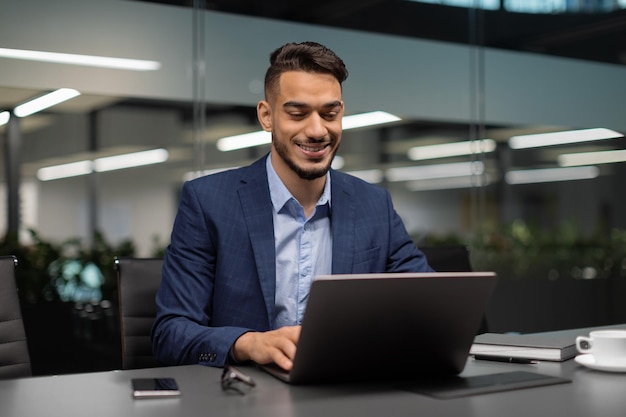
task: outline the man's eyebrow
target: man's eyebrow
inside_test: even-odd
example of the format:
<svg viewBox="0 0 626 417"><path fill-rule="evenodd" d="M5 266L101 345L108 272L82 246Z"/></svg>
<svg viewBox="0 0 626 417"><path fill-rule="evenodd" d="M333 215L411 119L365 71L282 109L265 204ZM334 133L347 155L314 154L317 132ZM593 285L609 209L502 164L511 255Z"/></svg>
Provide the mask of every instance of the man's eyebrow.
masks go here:
<svg viewBox="0 0 626 417"><path fill-rule="evenodd" d="M293 101L288 101L283 104L283 107L307 108L311 107L311 106L303 102ZM341 101L337 100L331 102L329 102L322 105L323 108L330 108L341 107Z"/></svg>
<svg viewBox="0 0 626 417"><path fill-rule="evenodd" d="M323 107L328 108L342 107L341 106L342 102L337 100L325 104Z"/></svg>
<svg viewBox="0 0 626 417"><path fill-rule="evenodd" d="M303 108L310 107L310 106L303 102L293 101L288 101L283 104L283 107L290 107Z"/></svg>

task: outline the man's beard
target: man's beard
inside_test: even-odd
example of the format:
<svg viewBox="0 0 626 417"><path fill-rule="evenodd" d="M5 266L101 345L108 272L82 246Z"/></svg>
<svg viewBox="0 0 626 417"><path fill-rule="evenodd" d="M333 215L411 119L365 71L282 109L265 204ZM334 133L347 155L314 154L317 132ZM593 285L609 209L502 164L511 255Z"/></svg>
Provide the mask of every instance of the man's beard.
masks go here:
<svg viewBox="0 0 626 417"><path fill-rule="evenodd" d="M331 158L326 166L319 168L306 169L299 166L288 155L287 147L279 141L273 140L275 150L280 157L289 167L293 171L302 179L307 180L313 180L325 176L331 167L332 160L333 160L338 148L334 150Z"/></svg>

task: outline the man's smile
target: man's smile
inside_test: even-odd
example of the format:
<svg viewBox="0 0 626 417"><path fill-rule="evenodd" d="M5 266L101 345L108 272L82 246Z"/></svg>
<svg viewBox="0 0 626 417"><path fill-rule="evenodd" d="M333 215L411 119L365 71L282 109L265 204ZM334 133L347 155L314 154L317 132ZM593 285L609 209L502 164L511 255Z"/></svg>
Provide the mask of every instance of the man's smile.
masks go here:
<svg viewBox="0 0 626 417"><path fill-rule="evenodd" d="M320 143L295 143L304 153L311 156L315 156L318 154L323 153L327 148L331 146L331 142L324 142Z"/></svg>

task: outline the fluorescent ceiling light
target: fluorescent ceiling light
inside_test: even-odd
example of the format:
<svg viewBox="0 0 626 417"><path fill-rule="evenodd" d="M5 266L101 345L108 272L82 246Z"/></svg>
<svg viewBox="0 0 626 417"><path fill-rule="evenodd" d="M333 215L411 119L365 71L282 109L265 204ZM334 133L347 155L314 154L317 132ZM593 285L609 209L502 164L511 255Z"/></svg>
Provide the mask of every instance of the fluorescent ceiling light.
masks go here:
<svg viewBox="0 0 626 417"><path fill-rule="evenodd" d="M164 162L168 159L168 152L164 149L156 149L154 150L138 152L108 157L98 158L92 161L88 160L42 168L37 171L37 178L42 181L45 181L64 178L89 174L93 172L104 172L108 171L142 166Z"/></svg>
<svg viewBox="0 0 626 417"><path fill-rule="evenodd" d="M94 160L94 167L95 171L100 172L122 169L160 163L167 161L169 155L167 150L162 148L153 150L132 153L108 157L99 158Z"/></svg>
<svg viewBox="0 0 626 417"><path fill-rule="evenodd" d="M594 166L583 166L585 167L561 168L538 169L510 171L505 174L505 181L509 184L513 185L517 184L540 183L548 182L565 181L589 179L596 178L599 174L599 169Z"/></svg>
<svg viewBox="0 0 626 417"><path fill-rule="evenodd" d="M4 125L8 123L10 119L10 113L7 111L4 111L0 112L0 126Z"/></svg>
<svg viewBox="0 0 626 417"><path fill-rule="evenodd" d="M382 183L384 176L383 171L379 169L371 169L367 170L363 170L351 171L347 172L347 173L363 180L369 183L373 184Z"/></svg>
<svg viewBox="0 0 626 417"><path fill-rule="evenodd" d="M514 136L509 139L509 146L513 149L519 149L567 144L623 137L623 134L606 128L594 128L588 129L556 132L537 134Z"/></svg>
<svg viewBox="0 0 626 417"><path fill-rule="evenodd" d="M57 63L89 66L140 71L149 71L158 70L161 66L160 62L156 61L98 56L62 53L14 49L0 48L0 58L8 58Z"/></svg>
<svg viewBox="0 0 626 417"><path fill-rule="evenodd" d="M468 162L444 164L390 168L385 173L387 180L392 182L418 180L467 176L478 175L484 173L484 164L478 160L474 162Z"/></svg>
<svg viewBox="0 0 626 417"><path fill-rule="evenodd" d="M80 161L77 162L53 166L42 168L37 171L37 178L42 181L46 181L90 174L93 170L93 161Z"/></svg>
<svg viewBox="0 0 626 417"><path fill-rule="evenodd" d="M564 167L590 165L612 163L626 162L626 150L611 150L609 151L586 152L582 153L563 154L558 156L558 164Z"/></svg>
<svg viewBox="0 0 626 417"><path fill-rule="evenodd" d="M216 145L219 150L224 152L229 151L268 144L271 142L271 133L264 131L258 131L244 134L226 137L224 137L218 140Z"/></svg>
<svg viewBox="0 0 626 417"><path fill-rule="evenodd" d="M68 88L62 88L17 106L14 110L14 114L18 117L23 117L28 116L80 95L80 93L76 90Z"/></svg>
<svg viewBox="0 0 626 417"><path fill-rule="evenodd" d="M216 145L219 150L224 152L251 147L265 145L271 143L271 133L264 131L258 131L250 133L219 138ZM371 112L347 116L343 116L342 125L343 130L347 130L362 127L376 125L401 120L399 117L392 114L380 111Z"/></svg>
<svg viewBox="0 0 626 417"><path fill-rule="evenodd" d="M481 186L486 186L491 183L491 179L489 175L482 175L478 176L468 176L445 178L438 178L418 181L416 180L407 182L406 187L411 191L419 191L442 190L450 189L469 188Z"/></svg>
<svg viewBox="0 0 626 417"><path fill-rule="evenodd" d="M410 160L423 160L441 158L456 156L469 155L477 153L484 153L493 152L496 147L496 142L492 139L481 139L483 140L457 142L423 146L418 146L410 148L407 154Z"/></svg>
<svg viewBox="0 0 626 417"><path fill-rule="evenodd" d="M342 129L346 130L369 126L383 124L401 120L399 117L389 113L381 111L376 111L365 113L352 115L343 117L342 122Z"/></svg>

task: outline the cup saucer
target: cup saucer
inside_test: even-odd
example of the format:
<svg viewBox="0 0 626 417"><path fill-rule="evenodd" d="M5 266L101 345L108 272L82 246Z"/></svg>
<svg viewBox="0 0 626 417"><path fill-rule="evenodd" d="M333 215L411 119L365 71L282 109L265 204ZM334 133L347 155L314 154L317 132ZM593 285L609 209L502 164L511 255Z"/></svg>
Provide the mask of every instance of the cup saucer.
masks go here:
<svg viewBox="0 0 626 417"><path fill-rule="evenodd" d="M575 357L575 361L580 364L592 369L603 371L612 372L626 372L626 362L622 362L614 364L598 364L592 354L582 354Z"/></svg>

